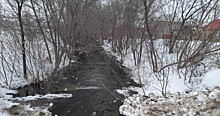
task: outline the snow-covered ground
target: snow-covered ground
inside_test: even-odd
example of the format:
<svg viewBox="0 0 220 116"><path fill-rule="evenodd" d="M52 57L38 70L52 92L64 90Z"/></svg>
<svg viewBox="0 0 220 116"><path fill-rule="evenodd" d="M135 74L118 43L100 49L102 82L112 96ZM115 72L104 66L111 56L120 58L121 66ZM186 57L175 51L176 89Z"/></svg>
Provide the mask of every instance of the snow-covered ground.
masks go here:
<svg viewBox="0 0 220 116"><path fill-rule="evenodd" d="M16 91L8 90L9 89L0 88L0 115L3 116L8 116L8 114L5 110L4 112L4 109L9 108L14 105L17 105L17 103L13 103L7 100L8 99L12 97L11 95L6 95L6 93L16 93Z"/></svg>
<svg viewBox="0 0 220 116"><path fill-rule="evenodd" d="M30 115L34 116L38 116L43 113L44 114L47 116L53 115L49 112L48 108L51 107L52 107L53 103L49 103L48 106L44 107L33 107L29 105L22 105L19 103L15 103L12 101L30 101L40 99L48 99L63 98L67 98L72 97L72 94L55 94L37 95L33 96L21 97L13 98L12 95L8 95L10 94L17 93L17 91L13 90L9 90L4 88L0 88L0 116L9 116L14 115L12 114L16 112L15 111L21 115L30 116Z"/></svg>
<svg viewBox="0 0 220 116"><path fill-rule="evenodd" d="M202 116L219 116L220 114L220 87L217 87L210 90L200 91L190 91L186 93L183 93L169 94L167 98L164 98L160 96L154 95L153 93L148 95L149 96L144 96L144 97L138 94L131 96L124 100L124 104L121 106L119 110L120 110L121 114L128 116L197 116L195 115Z"/></svg>
<svg viewBox="0 0 220 116"><path fill-rule="evenodd" d="M14 89L27 85L31 84L32 82L45 80L46 78L50 76L55 66L55 57L52 43L48 43L49 48L50 50L52 62L49 61L49 58L46 47L43 40L39 40L26 43L26 55L27 75L28 79L24 79L23 72L23 64L20 44L14 41L14 37L9 34L6 32L1 32L0 39L0 87L8 88L10 89ZM69 60L67 56L64 55L61 60L59 67L59 69L63 68L69 64L68 60ZM35 39L39 39L40 37L38 38L33 38ZM72 60L73 63L76 60Z"/></svg>
<svg viewBox="0 0 220 116"><path fill-rule="evenodd" d="M8 90L11 89L17 89L16 88L31 84L34 81L38 79L41 80L46 79L47 76L51 73L54 66L54 64L48 63L50 62L46 59L47 55L44 44L40 41L33 43L32 47L35 48L35 49L31 51L27 50L27 62L28 78L27 80L23 78L22 70L22 63L20 50L19 45L13 44L15 45L11 45L10 41L12 41L13 37L11 37L4 33L2 33L0 37L0 43L1 47L0 48L0 68L0 116L10 116L10 112L7 110L15 107L13 106L16 106L20 108L20 110L24 110L24 112L20 112L22 116L23 115L28 115L27 111L28 113L32 112L32 114L37 116L38 112L43 112L47 114L52 114L46 109L48 108L44 109L37 108L38 110L34 109L29 106L20 105L19 103L14 103L12 102L16 100L21 101L27 101L39 99L44 98L50 99L57 98L61 98L72 97L72 94L48 94L43 96L39 95L34 96L30 96L19 98L12 98L12 94L16 93L18 91L12 90ZM61 64L62 64L60 68L61 68L66 65L62 60ZM37 48L36 46L40 47L42 49L35 50ZM27 47L31 47L31 45L27 45ZM40 54L40 58L38 57ZM41 61L44 60L44 62ZM31 57L36 57L34 58Z"/></svg>
<svg viewBox="0 0 220 116"><path fill-rule="evenodd" d="M27 112L20 112L22 116L23 115L28 115L27 111L28 113L32 112L32 114L28 114L31 115L36 115L40 112L42 112L52 114L46 109L48 108L44 109L37 108L38 110L34 109L29 106L20 105L19 103L13 103L14 100L23 101L34 100L44 98L50 99L57 98L61 98L72 97L72 95L70 94L48 94L44 96L39 95L33 96L29 96L21 98L12 98L12 95L8 95L8 93L15 93L18 91L10 90L8 89L14 89L25 86L25 85L29 85L33 82L46 79L51 73L55 67L55 63L50 63L48 57L47 51L45 46L43 40L35 41L26 44L27 49L26 50L27 69L27 73L28 79L24 79L23 77L21 48L19 44L15 42L13 42L15 38L11 36L5 32L1 32L0 39L0 73L0 116L6 116L10 115L10 112L8 112L8 109L12 109L15 105ZM69 64L65 62L63 57L61 61L59 69ZM51 53L53 53L52 48L53 48L52 44L49 44L49 48L51 48ZM52 59L55 60L54 55L52 55ZM67 61L68 59L69 58L65 58ZM33 112L33 111L37 111L38 112Z"/></svg>
<svg viewBox="0 0 220 116"><path fill-rule="evenodd" d="M192 77L192 82L188 84L188 79L187 77L185 82L184 79L186 78L179 78L180 76L183 77L183 75L179 74L172 70L169 71L168 76L167 75L168 81L167 92L170 93L179 92L183 92L188 89L193 89L202 90L208 87L211 88L220 85L220 78L218 78L220 75L220 70L216 67L212 66L212 65L209 60L207 60L203 62L207 65L209 70L203 75L199 77ZM123 65L131 69L132 71L134 81L138 83L140 82L140 78L144 86L145 94L152 93L160 95L161 93L161 85L159 79L158 81L159 75L155 74L150 68L150 64L147 60L143 60L143 59L147 59L146 53L145 55L144 53L140 65L136 67L133 59L133 55L131 51L128 51L128 54L123 57ZM111 50L111 45L107 43L103 46L104 49L113 55L116 56L120 62L121 58L118 53L113 53ZM138 94L144 95L142 88L130 87L131 89L136 90L140 93ZM170 61L165 61L168 62L172 62L171 57L173 60L173 56L177 56L175 54L173 55L169 55L165 56L169 60L170 58ZM158 40L157 44L158 43L162 42L162 40Z"/></svg>
<svg viewBox="0 0 220 116"><path fill-rule="evenodd" d="M112 50L111 45L107 43L102 47L111 54L117 57L118 60L123 60L123 65L131 69L132 71L134 81L138 83L142 82L143 86L142 88L138 87L133 87L123 88L120 90L116 90L121 94L123 94L126 98L123 105L120 108L120 113L130 116L135 116L154 115L151 113L160 112L155 115L196 115L197 112L201 112L201 115L213 115L217 116L220 115L220 107L214 107L213 110L205 110L203 113L204 108L210 108L209 105L206 106L205 104L219 104L220 94L219 89L212 89L220 86L220 68L219 70L214 61L208 57L202 62L207 66L205 70L202 66L197 68L203 73L201 76L193 77L191 83L188 83L188 74L185 81L184 75L176 72L175 67L170 67L172 68L166 70L167 74L165 78L168 80L167 90L167 94L168 98L162 98L162 83L163 77L152 72L151 65L148 61L142 59L148 59L147 55L143 54L141 63L137 66L135 66L133 54L132 54L131 50L128 50L128 53L121 59L120 55L111 51ZM158 45L157 52L162 55L164 63L171 63L175 61L177 54L167 54L163 52L164 47L161 47L165 40L158 40L154 42ZM137 91L138 93L137 95L129 96L128 93L129 90ZM165 111L170 108L164 106L170 106L172 111ZM157 99L158 102L152 101L148 101L152 99ZM190 90L194 91L187 94L185 92ZM146 100L146 96L151 97ZM177 101L182 102L179 105ZM146 53L145 49L142 53ZM194 99L193 96L197 98L198 99ZM160 108L158 109L153 109L151 108ZM209 88L211 90L205 90ZM208 93L205 95L202 93ZM204 98L206 100L200 100ZM213 100L217 102L213 103ZM185 72L184 68L182 71ZM190 95L194 93L195 95ZM214 98L211 96L215 96ZM180 98L177 97L180 96Z"/></svg>

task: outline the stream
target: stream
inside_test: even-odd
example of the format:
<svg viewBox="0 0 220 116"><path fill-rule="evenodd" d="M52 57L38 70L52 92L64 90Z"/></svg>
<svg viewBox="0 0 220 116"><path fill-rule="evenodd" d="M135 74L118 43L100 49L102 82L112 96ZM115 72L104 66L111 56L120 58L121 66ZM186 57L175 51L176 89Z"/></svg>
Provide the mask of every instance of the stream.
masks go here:
<svg viewBox="0 0 220 116"><path fill-rule="evenodd" d="M121 63L117 61L115 57L107 53L102 49L100 49L93 52L90 56L85 58L81 58L77 63L77 70L71 70L71 68L64 68L60 75L61 80L59 81L59 85L61 85L60 91L57 93L67 93L72 94L72 98L66 98L54 99L50 100L44 99L30 102L34 106L42 105L43 104L52 102L53 106L48 109L52 112L53 116L57 115L60 116L116 116L120 116L119 107L122 103L123 97L118 94L115 90L123 87L134 86L138 86L130 77L132 76L129 69L121 65Z"/></svg>

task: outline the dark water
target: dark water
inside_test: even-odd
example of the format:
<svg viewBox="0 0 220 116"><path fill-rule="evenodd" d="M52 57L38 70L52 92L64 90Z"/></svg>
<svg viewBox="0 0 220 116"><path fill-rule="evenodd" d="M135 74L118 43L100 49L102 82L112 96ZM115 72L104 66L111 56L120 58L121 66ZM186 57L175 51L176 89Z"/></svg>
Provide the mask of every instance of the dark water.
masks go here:
<svg viewBox="0 0 220 116"><path fill-rule="evenodd" d="M131 75L129 70L124 67L118 62L116 61L115 57L112 56L101 50L102 51L97 51L89 58L78 63L78 70L73 72L70 71L68 75L68 79L63 82L65 84L70 86L71 84L81 89L72 90L68 93L72 93L73 97L72 98L56 100L53 102L54 104L50 110L53 114L53 115L57 114L59 116L90 116L94 115L99 116L119 116L119 112L118 109L121 104L121 100L120 100L114 96L117 96L113 90L118 89L124 86L128 86L134 83L130 78ZM85 87L96 87L93 89L89 89Z"/></svg>
<svg viewBox="0 0 220 116"><path fill-rule="evenodd" d="M53 106L49 109L53 115L57 114L59 116L94 116L92 115L101 116L120 116L118 109L121 104L122 97L117 94L114 90L119 89L123 87L132 85L136 85L130 77L130 70L122 66L121 63L117 62L115 58L102 50L98 50L88 57L80 60L77 64L77 70L71 70L71 68L64 69L60 75L63 79L59 82L60 88L60 93L68 93L72 94L73 98L59 99L54 99L49 101L43 100L35 101L38 105L47 102L53 102ZM66 87L67 91L63 92Z"/></svg>

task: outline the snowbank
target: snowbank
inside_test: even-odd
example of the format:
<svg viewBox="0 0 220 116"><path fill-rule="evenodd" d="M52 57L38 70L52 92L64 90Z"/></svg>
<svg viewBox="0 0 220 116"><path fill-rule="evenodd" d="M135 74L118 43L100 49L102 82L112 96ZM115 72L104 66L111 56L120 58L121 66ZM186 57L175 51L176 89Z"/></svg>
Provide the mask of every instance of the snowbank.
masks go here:
<svg viewBox="0 0 220 116"><path fill-rule="evenodd" d="M71 98L72 96L72 94L47 94L45 95L38 95L32 96L22 97L10 98L10 100L25 101L30 101L40 99L45 99L43 98L47 99L51 99L62 98Z"/></svg>
<svg viewBox="0 0 220 116"><path fill-rule="evenodd" d="M10 102L10 101L5 100L1 98L0 99L0 116L9 116L9 113L4 109L7 109L13 106L14 105L18 105L18 104Z"/></svg>
<svg viewBox="0 0 220 116"><path fill-rule="evenodd" d="M154 94L161 95L162 86L161 83L164 83L158 80L163 80L163 78L167 78L168 82L167 88L167 92L170 93L183 92L188 89L191 89L202 90L206 88L212 88L216 86L220 85L220 69L216 69L218 68L213 66L213 62L208 59L204 60L203 63L210 67L209 71L203 71L203 67L197 67L207 74L203 75L205 76L196 77L192 77L191 82L192 83L188 83L188 78L187 76L185 81L184 75L176 73L175 71L176 67L171 67L171 70L167 71L167 77L163 77L152 72L151 66L149 62L150 61L145 60L148 59L146 54L143 54L142 59L142 60L139 66L135 66L135 64L133 58L133 53L129 49L127 53L128 54L123 57L123 65L131 69L132 71L133 76L132 78L135 82L140 83L140 78L144 88L145 94L148 94L153 92ZM121 60L121 59L120 55L111 51L112 50L111 45L106 42L103 46L103 48L111 54L115 56L119 60ZM165 63L171 63L173 59L174 60L175 60L176 54L165 54ZM132 87L128 88L126 89L128 89L139 92L139 94L144 95L142 88ZM164 42L164 40L158 40L154 42L159 45L158 49L157 49L159 53L163 53L163 55L164 55L163 51L159 49L160 48L159 44L161 47ZM181 76L183 78L178 78ZM146 52L148 51L144 51L142 52ZM183 71L184 73L184 68Z"/></svg>
<svg viewBox="0 0 220 116"><path fill-rule="evenodd" d="M73 97L72 96L72 94L53 94L39 95L33 96L21 97L13 98L12 94L14 94L18 92L15 90L9 90L4 88L0 88L0 116L10 116L16 114L23 116L40 116L38 115L52 116L51 112L47 109L53 105L53 103L48 104L48 106L43 108L37 107L32 107L29 105L21 105L18 103L14 103L11 101L28 101L40 99L46 98L45 99L65 98Z"/></svg>
<svg viewBox="0 0 220 116"><path fill-rule="evenodd" d="M216 70L209 71L208 74L207 72L203 78L203 81L202 82L204 86L211 87L215 86L220 85L220 69L216 69Z"/></svg>
<svg viewBox="0 0 220 116"><path fill-rule="evenodd" d="M119 108L120 113L127 116L147 116L151 115L162 116L172 115L183 116L193 116L197 115L208 116L216 116L220 115L220 104L219 106L220 100L220 87L217 87L211 90L201 91L198 92L196 91L186 92L188 93L169 94L168 98L163 98L159 96L152 94L147 95L149 96L141 96L137 94L129 97L128 98L124 100L124 104Z"/></svg>
<svg viewBox="0 0 220 116"><path fill-rule="evenodd" d="M151 65L148 60L142 60L148 58L144 53L141 62L139 66L135 66L132 52L130 51L121 59L120 55L111 51L111 46L107 43L102 47L111 54L117 57L118 60L123 60L123 65L131 69L132 71L134 81L138 83L141 81L144 86L142 88L138 87L132 87L122 88L121 90L117 90L118 93L124 95L126 98L123 105L119 109L121 114L128 116L133 116L164 115L187 115L191 116L198 115L210 116L211 115L216 116L220 115L220 105L219 107L220 99L220 91L219 87L220 83L220 70L215 65L215 61L212 59L206 59L202 62L208 67L205 71L203 66L198 66L198 70L202 72L199 73L203 76L192 77L191 82L192 83L188 83L188 73L184 79L185 75L175 72L176 67L171 67L170 70L166 70L168 75L167 74L165 78L152 72ZM164 63L171 63L175 61L176 54L166 54L162 53L163 51L158 48L158 52L162 54L164 58ZM162 80L166 78L168 82L167 89L167 94L168 98L163 98L161 94L162 86L163 82L158 80ZM139 93L132 96L129 95L129 90L136 91ZM154 42L160 47L160 45L164 41L158 40ZM182 71L185 72L184 68Z"/></svg>
<svg viewBox="0 0 220 116"><path fill-rule="evenodd" d="M0 116L8 116L9 115L7 111L5 109L12 107L14 105L18 105L18 103L11 103L13 102L6 100L13 97L11 96L13 95L8 95L6 94L13 93L17 93L17 91L13 90L9 90L4 88L0 88Z"/></svg>

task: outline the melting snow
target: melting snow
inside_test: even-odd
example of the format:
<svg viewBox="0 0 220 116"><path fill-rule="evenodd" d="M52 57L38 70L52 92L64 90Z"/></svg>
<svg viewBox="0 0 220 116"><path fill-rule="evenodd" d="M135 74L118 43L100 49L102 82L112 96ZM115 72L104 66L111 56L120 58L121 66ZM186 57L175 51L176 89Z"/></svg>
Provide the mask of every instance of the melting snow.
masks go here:
<svg viewBox="0 0 220 116"><path fill-rule="evenodd" d="M72 97L72 94L53 94L39 95L38 94L34 96L21 97L11 98L11 100L26 101L30 101L40 99L44 99L42 98L49 99L64 98L68 98Z"/></svg>
<svg viewBox="0 0 220 116"><path fill-rule="evenodd" d="M77 87L76 89L80 90L81 89L101 89L101 87L93 86L90 86L86 87Z"/></svg>

